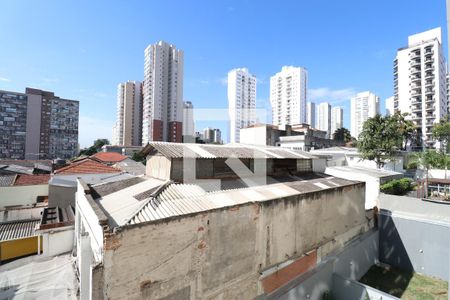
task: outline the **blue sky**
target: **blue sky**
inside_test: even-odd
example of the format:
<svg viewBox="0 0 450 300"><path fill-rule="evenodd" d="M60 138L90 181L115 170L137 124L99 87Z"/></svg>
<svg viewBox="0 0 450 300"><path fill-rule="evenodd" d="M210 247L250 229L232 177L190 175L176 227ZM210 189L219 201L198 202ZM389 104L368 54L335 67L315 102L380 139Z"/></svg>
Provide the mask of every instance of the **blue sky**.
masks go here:
<svg viewBox="0 0 450 300"><path fill-rule="evenodd" d="M143 51L148 44L163 40L174 44L185 51L184 98L193 102L196 108L225 108L227 104L227 90L224 80L229 70L236 67L247 67L258 77L257 106L269 108L269 78L285 65L303 66L309 70L309 100L317 102L329 101L333 105L344 107L344 126L350 128L349 97L359 91L370 90L380 96L384 113L384 100L393 93L392 61L398 48L406 45L408 35L441 26L444 34L444 48L447 50L445 0L382 0L374 1L350 0L255 1L235 0L217 1L39 1L3 0L0 4L0 89L22 91L28 86L55 91L61 97L80 100L80 146L89 146L96 137L111 137L111 128L115 120L117 83L128 80L143 80ZM226 131L226 125L210 123L219 126ZM209 124L200 123L200 129Z"/></svg>

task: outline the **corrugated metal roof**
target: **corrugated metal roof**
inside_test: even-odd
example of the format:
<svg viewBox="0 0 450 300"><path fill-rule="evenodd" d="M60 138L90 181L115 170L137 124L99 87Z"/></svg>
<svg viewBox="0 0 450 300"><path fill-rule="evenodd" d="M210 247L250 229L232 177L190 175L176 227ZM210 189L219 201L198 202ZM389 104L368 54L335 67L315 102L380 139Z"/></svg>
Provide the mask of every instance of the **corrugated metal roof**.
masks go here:
<svg viewBox="0 0 450 300"><path fill-rule="evenodd" d="M355 183L356 182L334 177L329 176L306 180L298 180L259 186L248 188L240 188L232 190L209 192L205 192L199 185L177 184L170 185L156 197L147 199L143 204L129 220L121 225L128 225L152 221L219 208L252 202L260 202L285 197L331 189Z"/></svg>
<svg viewBox="0 0 450 300"><path fill-rule="evenodd" d="M245 159L259 158L276 159L311 159L313 156L305 152L297 150L285 149L278 147L271 147L248 145L239 144L219 145L201 144L179 143L157 142L151 142L143 149L143 153L146 154L157 152L168 158L226 158L233 157Z"/></svg>
<svg viewBox="0 0 450 300"><path fill-rule="evenodd" d="M12 186L14 183L16 176L17 175L3 175L1 176L0 177L0 187Z"/></svg>
<svg viewBox="0 0 450 300"><path fill-rule="evenodd" d="M0 241L19 239L25 238L32 237L37 235L35 231L36 228L40 222L40 220L22 220L20 221L8 222L4 223L0 223Z"/></svg>

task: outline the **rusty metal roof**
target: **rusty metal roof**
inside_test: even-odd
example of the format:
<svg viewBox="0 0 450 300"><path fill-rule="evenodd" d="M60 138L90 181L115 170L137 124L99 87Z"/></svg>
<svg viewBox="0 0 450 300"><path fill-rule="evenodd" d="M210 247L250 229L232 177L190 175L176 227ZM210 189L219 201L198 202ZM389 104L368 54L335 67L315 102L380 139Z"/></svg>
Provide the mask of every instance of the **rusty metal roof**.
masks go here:
<svg viewBox="0 0 450 300"><path fill-rule="evenodd" d="M21 239L35 236L37 235L35 231L37 226L39 225L40 221L38 218L33 220L24 220L8 222L0 223L0 241L12 240L17 239Z"/></svg>
<svg viewBox="0 0 450 300"><path fill-rule="evenodd" d="M219 145L203 144L179 143L157 142L151 142L141 151L144 155L160 153L162 155L168 158L208 158L212 159L217 158L228 158L232 157L244 159L264 158L269 159L310 159L315 157L305 152L277 147L261 146L238 144Z"/></svg>

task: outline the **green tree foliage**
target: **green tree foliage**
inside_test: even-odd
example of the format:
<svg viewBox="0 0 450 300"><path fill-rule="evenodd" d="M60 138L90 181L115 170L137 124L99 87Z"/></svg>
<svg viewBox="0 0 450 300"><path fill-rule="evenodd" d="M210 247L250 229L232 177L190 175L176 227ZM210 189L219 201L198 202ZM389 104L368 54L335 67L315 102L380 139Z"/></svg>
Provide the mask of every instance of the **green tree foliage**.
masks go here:
<svg viewBox="0 0 450 300"><path fill-rule="evenodd" d="M409 165L415 165L419 168L427 170L426 171L426 184L428 187L429 170L432 168L438 168L442 165L443 161L443 158L441 154L434 150L425 150L427 151L413 153L409 158Z"/></svg>
<svg viewBox="0 0 450 300"><path fill-rule="evenodd" d="M79 154L79 156L84 156L82 155L89 156L93 155L101 150L102 146L110 144L108 139L98 139L96 140L95 140L93 145L87 148L82 149Z"/></svg>
<svg viewBox="0 0 450 300"><path fill-rule="evenodd" d="M135 152L132 156L133 157L131 157L134 161L143 163L145 166L146 162L146 159L145 154L144 156L140 150L139 152Z"/></svg>
<svg viewBox="0 0 450 300"><path fill-rule="evenodd" d="M362 131L358 138L358 149L363 159L374 160L378 168L383 167L387 161L394 160L396 153L405 147L415 134L415 129L413 124L405 120L405 115L397 114L385 117L380 115L368 119L364 124Z"/></svg>
<svg viewBox="0 0 450 300"><path fill-rule="evenodd" d="M341 127L343 128L338 128L333 134L333 140L342 142L347 143L352 141L352 138L350 132L347 128L345 128Z"/></svg>
<svg viewBox="0 0 450 300"><path fill-rule="evenodd" d="M395 179L385 183L384 184L380 186L380 189L383 193L397 195L404 195L408 192L412 190L412 180L407 178L403 178L401 179Z"/></svg>

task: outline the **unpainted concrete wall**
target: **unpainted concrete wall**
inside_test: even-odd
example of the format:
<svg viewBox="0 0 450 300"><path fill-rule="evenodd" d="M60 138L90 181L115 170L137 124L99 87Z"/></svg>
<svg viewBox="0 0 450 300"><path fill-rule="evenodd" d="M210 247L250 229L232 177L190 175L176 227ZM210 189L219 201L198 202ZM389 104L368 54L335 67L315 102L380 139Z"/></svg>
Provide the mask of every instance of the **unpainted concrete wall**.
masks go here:
<svg viewBox="0 0 450 300"><path fill-rule="evenodd" d="M54 207L58 206L64 208L69 206L75 207L75 196L77 189L76 187L61 186L53 185L49 185L49 193L48 206L50 207Z"/></svg>
<svg viewBox="0 0 450 300"><path fill-rule="evenodd" d="M269 275L277 270L277 265L303 257L305 253L333 240L333 238L353 230L355 236L367 229L364 206L364 183L346 187L259 203L251 203L237 207L230 207L188 217L180 217L162 222L143 224L125 228L108 238L111 242L106 241L111 247L105 246L105 251L103 267L104 298L116 299L129 298L174 299L188 296L192 299L251 299L264 293L261 281L261 274Z"/></svg>

